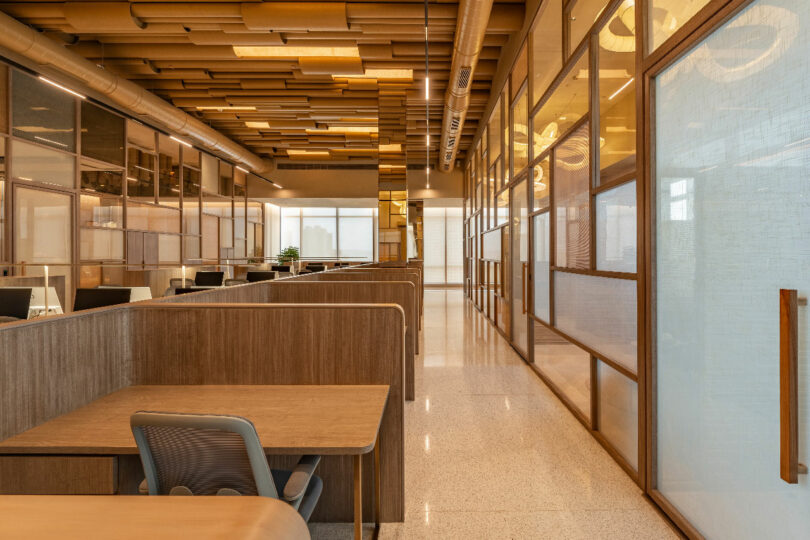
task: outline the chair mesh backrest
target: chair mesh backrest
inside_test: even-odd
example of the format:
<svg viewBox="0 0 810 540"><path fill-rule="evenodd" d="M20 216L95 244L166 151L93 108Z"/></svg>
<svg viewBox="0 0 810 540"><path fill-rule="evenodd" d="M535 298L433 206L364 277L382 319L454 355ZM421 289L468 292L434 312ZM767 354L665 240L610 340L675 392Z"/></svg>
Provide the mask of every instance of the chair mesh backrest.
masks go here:
<svg viewBox="0 0 810 540"><path fill-rule="evenodd" d="M158 492L166 496L174 486L186 486L194 495L215 495L220 488L231 488L244 495L257 495L256 485L244 442L239 434L224 431L158 426L142 426L143 431L150 448L158 482Z"/></svg>
<svg viewBox="0 0 810 540"><path fill-rule="evenodd" d="M272 488L264 487L265 494L257 485L256 473L268 477L259 479L265 486L272 481L255 429L247 420L236 417L218 417L211 415L186 415L163 413L136 413L133 417L133 430L138 444L151 494L167 495L175 486L185 486L195 495L215 495L221 488L230 488L244 495L278 496ZM254 471L247 446L246 435L255 438L254 445L261 452L264 470ZM244 434L225 426L229 421L242 422L241 429L248 428ZM222 428L210 426L212 422L223 424ZM149 478L149 469L154 472L154 481Z"/></svg>

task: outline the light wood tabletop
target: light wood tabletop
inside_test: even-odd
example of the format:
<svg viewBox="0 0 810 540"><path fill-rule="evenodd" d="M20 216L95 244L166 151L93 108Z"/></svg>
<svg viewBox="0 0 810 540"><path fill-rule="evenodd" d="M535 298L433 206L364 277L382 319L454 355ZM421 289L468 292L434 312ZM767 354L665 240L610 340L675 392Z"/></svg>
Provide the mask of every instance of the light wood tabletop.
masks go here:
<svg viewBox="0 0 810 540"><path fill-rule="evenodd" d="M131 414L139 410L190 413L228 414L242 416L253 422L266 452L272 454L360 455L370 452L375 446L390 387L383 385L192 385L187 386L155 385L128 387L96 400L87 405L0 442L0 454L76 454L89 455L138 453L129 422Z"/></svg>
<svg viewBox="0 0 810 540"><path fill-rule="evenodd" d="M116 540L175 540L179 538L193 538L197 540L228 540L237 538L245 540L273 539L302 540L310 538L307 526L296 510L282 500L259 497L159 497L137 496L50 496L23 495L19 496L0 496L0 514L7 517L0 520L0 538L7 539L43 540L57 538L61 540L85 540L94 538Z"/></svg>

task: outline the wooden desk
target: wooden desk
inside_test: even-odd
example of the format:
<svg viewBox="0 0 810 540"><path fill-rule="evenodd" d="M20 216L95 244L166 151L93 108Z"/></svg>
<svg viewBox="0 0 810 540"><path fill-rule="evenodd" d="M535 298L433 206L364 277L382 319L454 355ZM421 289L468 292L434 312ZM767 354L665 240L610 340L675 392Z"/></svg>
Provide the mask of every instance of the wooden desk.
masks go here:
<svg viewBox="0 0 810 540"><path fill-rule="evenodd" d="M18 460L21 454L28 460L35 460L36 456L100 456L138 454L129 423L130 415L139 410L193 413L228 414L246 417L254 423L267 454L287 454L354 455L354 500L355 536L360 539L362 531L362 455L374 451L375 475L375 521L379 523L380 487L378 434L389 391L387 385L287 385L185 385L129 386L80 408L0 442L0 454L17 454L0 459L0 471L26 465ZM5 468L2 464L3 459L17 460ZM8 486L0 485L0 489L7 493Z"/></svg>
<svg viewBox="0 0 810 540"><path fill-rule="evenodd" d="M310 538L307 526L296 510L283 501L260 497L161 497L136 496L0 496L0 514L7 517L0 519L0 538L35 540L86 540L92 538L123 540L175 540L181 538L194 538L198 540L223 540L236 538L248 540L270 539L301 540Z"/></svg>

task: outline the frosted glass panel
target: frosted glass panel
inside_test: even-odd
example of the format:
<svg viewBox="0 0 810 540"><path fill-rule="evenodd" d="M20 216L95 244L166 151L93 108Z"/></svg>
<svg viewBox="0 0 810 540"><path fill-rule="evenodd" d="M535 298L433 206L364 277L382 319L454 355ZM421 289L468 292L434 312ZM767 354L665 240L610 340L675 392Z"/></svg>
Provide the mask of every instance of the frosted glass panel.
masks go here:
<svg viewBox="0 0 810 540"><path fill-rule="evenodd" d="M369 261L373 260L374 236L373 217L340 217L338 221L339 227L339 257L344 258L357 258L364 259ZM345 210L341 209L341 215ZM371 209L367 209L370 215Z"/></svg>
<svg viewBox="0 0 810 540"><path fill-rule="evenodd" d="M590 266L590 218L589 145L588 124L585 124L558 146L555 152L554 171L554 201L556 220L556 257L555 262L556 266L586 269Z"/></svg>
<svg viewBox="0 0 810 540"><path fill-rule="evenodd" d="M462 241L463 233L463 226L462 209L459 207L448 207L446 210L447 214L446 229L446 241L447 245L446 256L446 282L449 284L461 284L463 281L463 245Z"/></svg>
<svg viewBox="0 0 810 540"><path fill-rule="evenodd" d="M541 324L534 323L534 359L537 366L540 370L569 400L586 418L590 418L590 386L591 382L590 363L590 355Z"/></svg>
<svg viewBox="0 0 810 540"><path fill-rule="evenodd" d="M72 197L66 194L16 187L14 195L14 215L15 262L34 264L71 263Z"/></svg>
<svg viewBox="0 0 810 540"><path fill-rule="evenodd" d="M597 195L596 200L597 267L600 270L635 273L637 269L636 262L637 226L636 207L636 182L634 181Z"/></svg>
<svg viewBox="0 0 810 540"><path fill-rule="evenodd" d="M337 226L335 217L303 217L303 231L301 250L302 257L324 257L333 258L337 256Z"/></svg>
<svg viewBox="0 0 810 540"><path fill-rule="evenodd" d="M545 322L550 323L549 291L550 239L549 214L546 212L534 217L534 259L533 264L534 286L534 314Z"/></svg>
<svg viewBox="0 0 810 540"><path fill-rule="evenodd" d="M291 246L300 248L300 211L296 208L294 209L282 208L280 222L280 249L284 249ZM277 255L273 252L272 256Z"/></svg>
<svg viewBox="0 0 810 540"><path fill-rule="evenodd" d="M83 260L123 260L123 238L124 234L123 231L99 229L80 229L80 258Z"/></svg>
<svg viewBox="0 0 810 540"><path fill-rule="evenodd" d="M182 237L179 235L159 234L159 263L165 263L180 262L180 246Z"/></svg>
<svg viewBox="0 0 810 540"><path fill-rule="evenodd" d="M423 221L424 263L424 281L427 283L444 283L445 279L445 208L436 208L428 207L424 208Z"/></svg>
<svg viewBox="0 0 810 540"><path fill-rule="evenodd" d="M218 187L218 160L214 157L208 154L201 154L202 158L201 174L202 182L202 188L209 193L217 193Z"/></svg>
<svg viewBox="0 0 810 540"><path fill-rule="evenodd" d="M482 237L483 249L482 258L492 261L501 261L501 236L502 234L501 229L497 229L483 234Z"/></svg>
<svg viewBox="0 0 810 540"><path fill-rule="evenodd" d="M638 386L636 382L617 371L605 363L598 361L597 366L599 406L599 431L634 469L638 470Z"/></svg>
<svg viewBox="0 0 810 540"><path fill-rule="evenodd" d="M11 175L18 179L48 183L70 188L75 186L75 174L76 160L74 156L20 141L13 140L11 146L13 158L11 162Z"/></svg>
<svg viewBox="0 0 810 540"><path fill-rule="evenodd" d="M797 289L800 298L810 294L810 111L808 95L810 32L810 2L791 0L755 1L656 79L655 173L657 297L657 336L658 486L663 495L707 538L806 538L810 527L810 481L802 475L797 485L788 485L779 476L779 288ZM799 306L799 461L808 464L809 433L808 426L808 307Z"/></svg>
<svg viewBox="0 0 810 540"><path fill-rule="evenodd" d="M555 322L557 327L565 333L635 373L637 368L637 282L633 280L616 279L562 272L555 272L554 278L555 296Z"/></svg>

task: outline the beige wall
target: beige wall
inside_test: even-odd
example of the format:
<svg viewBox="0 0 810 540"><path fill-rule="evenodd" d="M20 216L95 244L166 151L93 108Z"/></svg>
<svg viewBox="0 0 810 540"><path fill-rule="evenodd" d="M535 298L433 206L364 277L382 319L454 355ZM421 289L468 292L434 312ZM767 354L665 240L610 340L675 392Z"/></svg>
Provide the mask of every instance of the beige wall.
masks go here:
<svg viewBox="0 0 810 540"><path fill-rule="evenodd" d="M251 197L270 199L287 198L377 198L377 170L357 169L344 170L322 169L307 170L293 169L281 169L273 172L269 177L276 183L284 187L279 189L262 180L252 178L249 184L249 192ZM408 170L409 197L415 199L446 198L462 198L462 173L459 169L449 173L431 172L431 190L425 190L425 170Z"/></svg>

